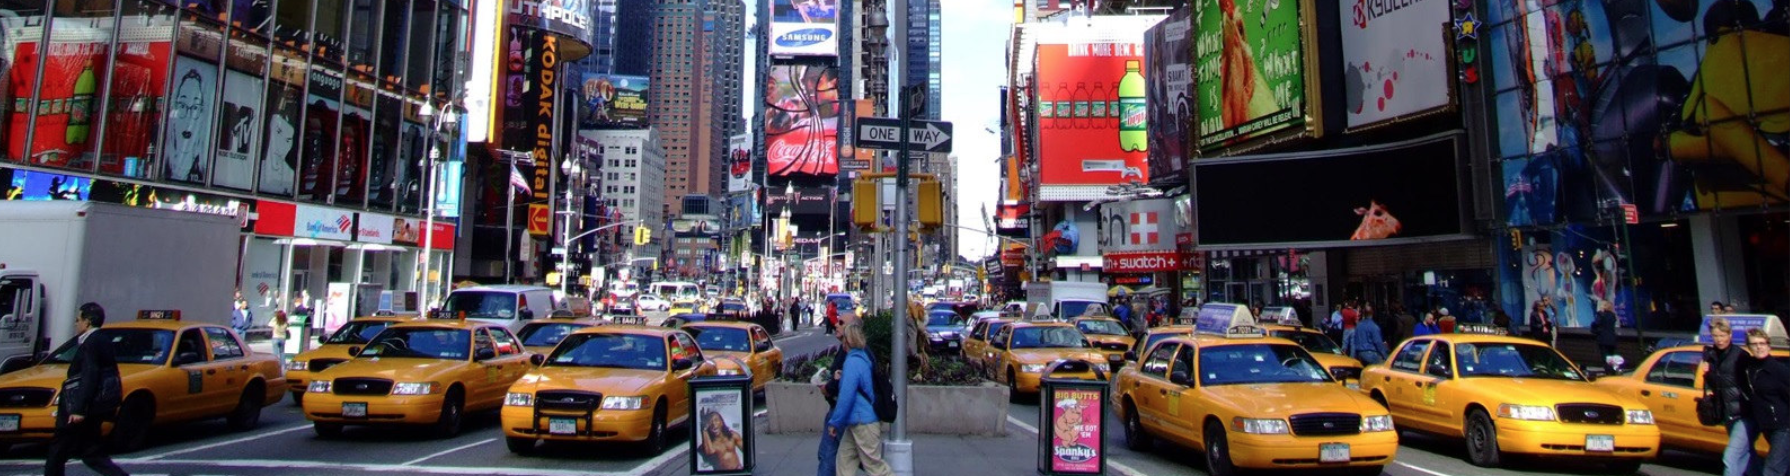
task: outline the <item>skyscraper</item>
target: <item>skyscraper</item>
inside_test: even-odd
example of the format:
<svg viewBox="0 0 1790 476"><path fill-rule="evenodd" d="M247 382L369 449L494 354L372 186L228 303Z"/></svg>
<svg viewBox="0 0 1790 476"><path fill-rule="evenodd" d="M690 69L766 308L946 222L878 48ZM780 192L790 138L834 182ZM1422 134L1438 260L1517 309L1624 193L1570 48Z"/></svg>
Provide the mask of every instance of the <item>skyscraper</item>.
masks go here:
<svg viewBox="0 0 1790 476"><path fill-rule="evenodd" d="M710 188L703 192L715 197L724 196L728 173L727 140L744 131L745 124L741 117L742 97L745 91L743 68L745 29L745 3L741 0L710 0L708 42L709 54L704 58L708 60L710 95L713 101L709 121L711 131L709 162Z"/></svg>
<svg viewBox="0 0 1790 476"><path fill-rule="evenodd" d="M656 38L654 29L656 25L655 14L659 0L600 0L616 2L615 33L611 41L614 53L612 73L633 76L649 76L652 72Z"/></svg>
<svg viewBox="0 0 1790 476"><path fill-rule="evenodd" d="M707 60L704 29L708 0L656 0L649 96L648 122L661 131L666 154L666 180L664 203L671 204L673 215L681 210L681 197L691 193L707 193L713 180L709 172L710 150L708 123L710 98L706 93L706 78L704 64Z"/></svg>
<svg viewBox="0 0 1790 476"><path fill-rule="evenodd" d="M942 49L941 9L939 0L908 0L908 44L902 52L911 59L908 70L904 72L901 82L907 84L923 83L927 85L927 101L925 113L917 119L939 120L941 116L941 79Z"/></svg>

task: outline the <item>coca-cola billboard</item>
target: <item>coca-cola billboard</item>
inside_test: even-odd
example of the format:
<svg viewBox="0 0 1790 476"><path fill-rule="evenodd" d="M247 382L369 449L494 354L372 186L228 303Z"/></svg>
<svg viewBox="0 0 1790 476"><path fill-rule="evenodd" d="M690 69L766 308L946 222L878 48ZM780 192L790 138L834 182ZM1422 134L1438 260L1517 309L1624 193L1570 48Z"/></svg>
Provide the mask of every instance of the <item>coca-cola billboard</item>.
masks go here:
<svg viewBox="0 0 1790 476"><path fill-rule="evenodd" d="M765 156L769 176L798 176L830 177L838 174L838 127L841 111L837 85L837 70L831 66L789 65L774 65L765 84Z"/></svg>

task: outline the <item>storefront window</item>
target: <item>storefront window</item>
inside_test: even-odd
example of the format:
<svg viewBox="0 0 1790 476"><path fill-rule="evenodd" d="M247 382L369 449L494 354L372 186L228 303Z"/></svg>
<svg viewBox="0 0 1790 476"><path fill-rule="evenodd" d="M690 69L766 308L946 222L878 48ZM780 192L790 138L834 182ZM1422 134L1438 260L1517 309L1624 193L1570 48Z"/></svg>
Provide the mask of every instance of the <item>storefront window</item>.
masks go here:
<svg viewBox="0 0 1790 476"><path fill-rule="evenodd" d="M101 87L106 83L109 48L114 31L114 4L87 5L82 8L63 2L54 9L49 48L38 48L42 39L41 16L34 22L7 26L5 35L17 43L12 50L9 94L16 99L6 134L19 140L9 141L7 152L8 157L28 157L23 161L34 165L89 170L94 167L99 129L94 117L103 117ZM26 114L31 108L30 98L35 88L37 95L35 114ZM41 61L43 82L32 81ZM23 148L26 137L30 140L29 152Z"/></svg>
<svg viewBox="0 0 1790 476"><path fill-rule="evenodd" d="M270 6L274 4L272 0L232 0L232 5L230 13L230 20L233 28L257 36L265 38L270 23Z"/></svg>
<svg viewBox="0 0 1790 476"><path fill-rule="evenodd" d="M370 84L373 78L351 73L347 88L342 119L336 171L335 200L336 205L355 207L364 206L367 166L368 141L370 134L372 98L374 94Z"/></svg>
<svg viewBox="0 0 1790 476"><path fill-rule="evenodd" d="M265 96L265 129L259 154L260 160L259 190L264 193L291 197L300 161L299 135L307 68L302 53L279 45L273 49L273 61L269 70L271 83Z"/></svg>
<svg viewBox="0 0 1790 476"><path fill-rule="evenodd" d="M299 175L298 199L322 202L328 198L333 188L338 138L336 133L339 116L343 78L331 71L315 68L309 71L309 93L304 110L304 121L301 157L302 165Z"/></svg>
<svg viewBox="0 0 1790 476"><path fill-rule="evenodd" d="M375 113L374 131L371 135L371 149L369 155L368 173L369 207L374 209L387 210L392 209L395 193L394 187L398 161L396 155L400 137L398 129L403 103L395 97L383 94L378 97Z"/></svg>
<svg viewBox="0 0 1790 476"><path fill-rule="evenodd" d="M176 39L177 56L171 76L173 89L159 172L165 181L205 184L211 174L212 131L218 107L218 60L223 50L223 27L214 19L190 12L182 12Z"/></svg>
<svg viewBox="0 0 1790 476"><path fill-rule="evenodd" d="M149 177L152 163L149 154L160 146L162 117L167 111L166 94L175 23L174 8L155 0L127 0L121 5L123 21L119 25L118 48L106 80L108 85L104 137L99 167L101 173L131 177Z"/></svg>
<svg viewBox="0 0 1790 476"><path fill-rule="evenodd" d="M428 83L431 66L435 60L432 53L434 43L432 36L435 32L436 4L435 0L414 0L412 11L413 23L409 29L408 40L408 63L406 87L411 90L422 91Z"/></svg>
<svg viewBox="0 0 1790 476"><path fill-rule="evenodd" d="M404 85L404 72L406 50L404 41L409 12L408 1L385 1L384 15L381 17L379 77L395 85Z"/></svg>
<svg viewBox="0 0 1790 476"><path fill-rule="evenodd" d="M424 196L426 186L421 167L422 161L427 160L427 149L425 145L426 133L423 125L414 122L404 121L400 138L400 151L396 161L399 165L397 181L398 201L398 211L403 214L418 214L423 206L422 200Z"/></svg>
<svg viewBox="0 0 1790 476"><path fill-rule="evenodd" d="M227 49L224 89L219 106L215 169L213 185L247 191L252 189L261 149L260 142L266 116L264 97L265 82L262 78L268 66L268 45L265 40L251 35L233 34Z"/></svg>
<svg viewBox="0 0 1790 476"><path fill-rule="evenodd" d="M344 40L346 23L345 18L348 13L344 0L316 0L316 11L313 21L316 45L314 61L339 67L343 60L345 51Z"/></svg>
<svg viewBox="0 0 1790 476"><path fill-rule="evenodd" d="M310 23L312 0L279 0L276 4L276 12L274 20L274 37L277 42L300 51L307 51L310 46L309 39Z"/></svg>

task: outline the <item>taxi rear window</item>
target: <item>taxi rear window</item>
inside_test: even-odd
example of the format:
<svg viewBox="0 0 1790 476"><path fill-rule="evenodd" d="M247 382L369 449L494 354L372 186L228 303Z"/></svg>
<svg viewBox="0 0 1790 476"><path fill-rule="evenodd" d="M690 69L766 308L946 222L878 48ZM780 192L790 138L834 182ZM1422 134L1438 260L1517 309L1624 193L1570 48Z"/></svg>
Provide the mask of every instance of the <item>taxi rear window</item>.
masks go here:
<svg viewBox="0 0 1790 476"><path fill-rule="evenodd" d="M741 328L696 326L684 328L694 335L699 347L705 350L747 352L751 351L751 340L747 331Z"/></svg>

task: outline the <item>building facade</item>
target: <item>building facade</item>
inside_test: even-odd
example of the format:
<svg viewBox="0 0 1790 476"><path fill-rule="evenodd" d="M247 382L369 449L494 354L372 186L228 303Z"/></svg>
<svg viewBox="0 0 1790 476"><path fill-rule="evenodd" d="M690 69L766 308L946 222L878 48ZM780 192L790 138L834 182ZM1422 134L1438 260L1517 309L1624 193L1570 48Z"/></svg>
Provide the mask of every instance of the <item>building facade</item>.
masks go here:
<svg viewBox="0 0 1790 476"><path fill-rule="evenodd" d="M619 211L621 220L648 227L658 232L666 222L664 196L666 184L665 169L666 153L659 132L654 128L633 130L602 130L581 132L597 141L603 148L602 187L601 194L605 203ZM632 254L636 257L658 257L662 248L658 245L665 240L655 235L651 244L634 247Z"/></svg>
<svg viewBox="0 0 1790 476"><path fill-rule="evenodd" d="M683 196L692 193L708 193L713 178L709 170L711 147L709 124L713 99L708 93L705 65L708 60L707 36L704 30L709 0L658 0L655 12L652 51L649 123L660 131L666 155L664 195L661 202L672 206L671 212L675 214Z"/></svg>

